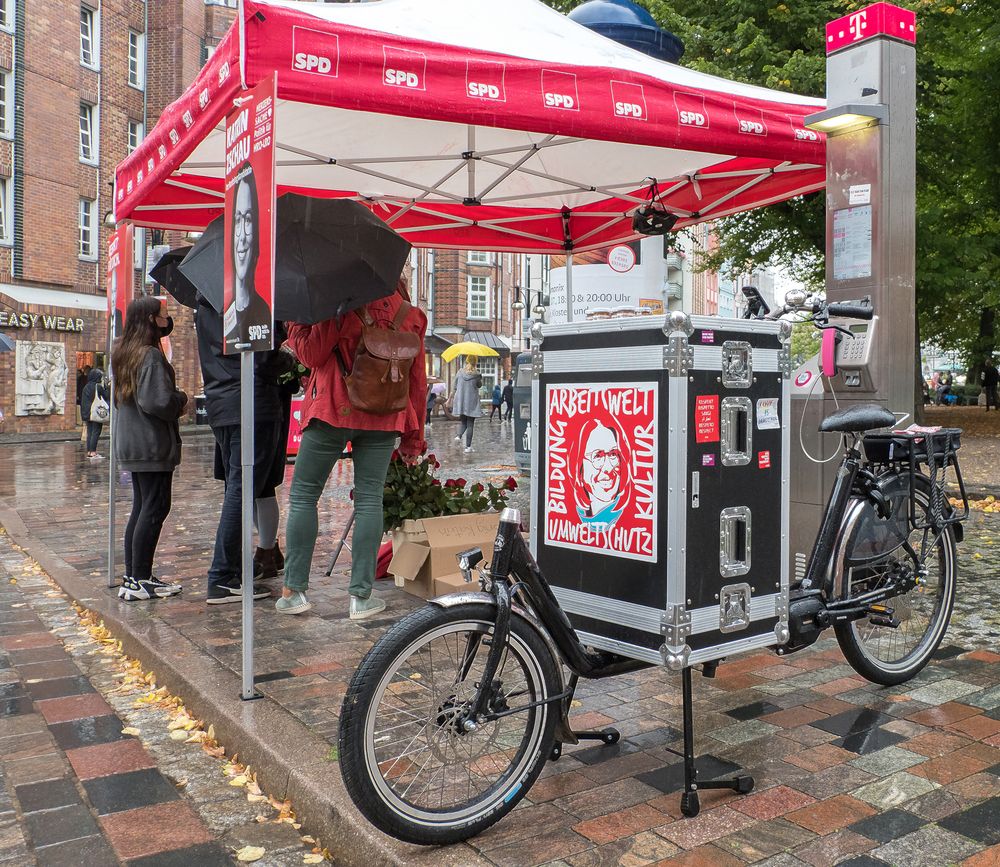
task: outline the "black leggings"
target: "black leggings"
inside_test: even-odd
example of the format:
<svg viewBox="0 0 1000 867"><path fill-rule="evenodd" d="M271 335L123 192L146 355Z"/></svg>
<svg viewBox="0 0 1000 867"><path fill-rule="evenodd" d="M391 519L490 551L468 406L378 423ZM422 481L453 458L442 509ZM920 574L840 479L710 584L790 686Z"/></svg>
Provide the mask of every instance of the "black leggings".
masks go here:
<svg viewBox="0 0 1000 867"><path fill-rule="evenodd" d="M171 508L172 472L132 472L133 498L132 511L125 530L124 542L125 558L125 574L136 579L149 579L152 574L153 558L163 524Z"/></svg>

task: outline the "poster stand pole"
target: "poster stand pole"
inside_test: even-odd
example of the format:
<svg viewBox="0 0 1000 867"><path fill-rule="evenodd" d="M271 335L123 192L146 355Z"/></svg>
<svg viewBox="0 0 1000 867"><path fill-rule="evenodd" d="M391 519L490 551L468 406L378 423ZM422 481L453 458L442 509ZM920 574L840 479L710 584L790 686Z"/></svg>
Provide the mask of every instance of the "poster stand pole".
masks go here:
<svg viewBox="0 0 1000 867"><path fill-rule="evenodd" d="M254 689L253 558L254 460L254 352L242 351L241 356L241 473L242 488L241 527L242 571L242 681L241 699L246 701L264 697Z"/></svg>
<svg viewBox="0 0 1000 867"><path fill-rule="evenodd" d="M116 550L116 489L117 463L115 451L115 438L116 412L114 400L115 396L115 385L110 361L114 334L106 356L109 374L109 403L111 410L109 441L109 458L108 462L109 474L108 541L108 565L107 584L108 588L114 588L117 583L115 574Z"/></svg>
<svg viewBox="0 0 1000 867"><path fill-rule="evenodd" d="M573 322L573 270L574 254L570 250L567 255L566 268L566 323Z"/></svg>

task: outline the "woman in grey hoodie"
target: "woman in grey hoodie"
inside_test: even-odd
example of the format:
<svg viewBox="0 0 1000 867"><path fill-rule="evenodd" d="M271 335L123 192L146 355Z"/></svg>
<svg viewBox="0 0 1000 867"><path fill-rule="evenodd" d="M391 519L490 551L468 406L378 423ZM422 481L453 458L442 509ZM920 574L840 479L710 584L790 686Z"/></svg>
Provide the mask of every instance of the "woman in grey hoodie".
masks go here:
<svg viewBox="0 0 1000 867"><path fill-rule="evenodd" d="M456 440L460 442L465 435L465 453L472 452L472 442L475 420L482 415L479 392L482 382L482 376L477 371L472 357L467 355L465 366L456 379L456 385L453 397L453 414L461 417L461 427Z"/></svg>
<svg viewBox="0 0 1000 867"><path fill-rule="evenodd" d="M118 597L127 601L166 597L181 592L181 585L161 581L152 574L153 561L162 526L170 510L173 472L180 462L181 446L178 421L188 400L187 394L176 388L174 371L161 349L160 340L172 330L172 322L158 297L146 296L132 301L128 306L123 334L112 355L116 410L113 414L115 451L121 469L131 473L133 490L132 511L124 533L125 575Z"/></svg>

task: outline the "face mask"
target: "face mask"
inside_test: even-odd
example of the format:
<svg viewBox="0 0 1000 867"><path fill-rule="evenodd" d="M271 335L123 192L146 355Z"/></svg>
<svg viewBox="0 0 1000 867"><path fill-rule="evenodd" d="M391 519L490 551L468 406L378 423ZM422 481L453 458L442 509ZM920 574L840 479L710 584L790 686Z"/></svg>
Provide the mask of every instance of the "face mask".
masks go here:
<svg viewBox="0 0 1000 867"><path fill-rule="evenodd" d="M172 317L167 316L167 325L159 328L160 338L167 337L171 333L174 327L174 323Z"/></svg>

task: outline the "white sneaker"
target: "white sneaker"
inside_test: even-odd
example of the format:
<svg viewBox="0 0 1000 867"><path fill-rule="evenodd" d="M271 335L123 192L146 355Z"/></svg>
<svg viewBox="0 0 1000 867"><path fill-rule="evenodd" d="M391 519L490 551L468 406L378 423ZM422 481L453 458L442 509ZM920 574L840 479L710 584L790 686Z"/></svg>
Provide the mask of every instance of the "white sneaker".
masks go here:
<svg viewBox="0 0 1000 867"><path fill-rule="evenodd" d="M379 598L372 596L365 600L351 594L349 604L349 619L354 620L366 619L379 613L385 609L386 605L385 601Z"/></svg>
<svg viewBox="0 0 1000 867"><path fill-rule="evenodd" d="M467 446L464 450L464 453L468 454L469 453L473 452L473 448L471 446Z"/></svg>
<svg viewBox="0 0 1000 867"><path fill-rule="evenodd" d="M456 442L460 442L462 441L462 437L463 436L459 435L453 438Z"/></svg>

